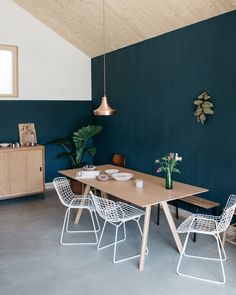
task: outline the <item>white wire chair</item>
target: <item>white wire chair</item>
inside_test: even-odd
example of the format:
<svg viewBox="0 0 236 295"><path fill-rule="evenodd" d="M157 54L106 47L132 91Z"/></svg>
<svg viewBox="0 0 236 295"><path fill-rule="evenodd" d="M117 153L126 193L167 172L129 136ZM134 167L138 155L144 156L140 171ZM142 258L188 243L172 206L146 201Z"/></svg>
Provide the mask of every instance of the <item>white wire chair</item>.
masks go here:
<svg viewBox="0 0 236 295"><path fill-rule="evenodd" d="M200 214L196 214L192 215L185 220L177 229L178 233L187 233L187 234L183 248L178 264L177 268L177 272L179 275L200 280L208 282L220 284L224 284L226 280L225 277L225 273L223 263L227 259L223 244L220 235L220 233L224 232L230 224L236 207L236 195L230 195L227 202L224 212L219 216L208 215ZM222 274L222 280L211 280L201 277L193 276L179 271L183 256L194 258L218 261L220 262ZM211 235L216 239L218 250L219 258L211 258L186 254L185 252L190 233L198 233L202 234Z"/></svg>
<svg viewBox="0 0 236 295"><path fill-rule="evenodd" d="M92 199L90 196L81 195L77 195L72 192L69 182L66 177L58 177L53 180L53 183L59 198L62 204L67 207L65 215L62 229L60 239L60 244L65 245L88 245L97 244L98 242L97 232L100 230L100 226ZM85 209L89 211L92 220L93 230L69 230L69 225L70 215L71 209ZM96 242L67 242L63 241L65 231L68 233L94 233ZM93 215L94 214L96 221L97 225L95 227L95 223Z"/></svg>
<svg viewBox="0 0 236 295"><path fill-rule="evenodd" d="M144 211L135 207L122 202L115 202L111 200L99 197L95 195L90 191L94 204L98 214L105 220L97 247L97 251L108 247L114 245L113 258L113 262L116 263L124 261L141 256L140 254L131 256L121 259L116 259L116 254L117 244L122 242L126 240L126 225L125 227L126 222L132 220L136 221L141 235L142 237L142 230L139 221L141 216L144 215ZM111 224L116 227L115 236L115 241L111 243L101 246L101 243L107 222ZM123 224L124 235L124 239L117 240L118 236L118 230ZM148 248L145 253L148 254Z"/></svg>

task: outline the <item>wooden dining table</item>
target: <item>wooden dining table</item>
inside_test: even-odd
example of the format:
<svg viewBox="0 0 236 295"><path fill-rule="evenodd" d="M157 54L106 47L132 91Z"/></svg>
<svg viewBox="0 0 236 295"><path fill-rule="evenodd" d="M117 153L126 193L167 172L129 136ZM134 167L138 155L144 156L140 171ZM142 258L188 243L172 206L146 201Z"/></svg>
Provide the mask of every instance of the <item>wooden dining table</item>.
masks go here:
<svg viewBox="0 0 236 295"><path fill-rule="evenodd" d="M158 204L161 204L168 222L178 250L180 253L182 250L182 244L176 229L175 224L168 206L168 202L171 201L184 198L193 195L203 193L208 191L208 189L173 181L173 189L165 189L165 179L155 176L129 169L123 168L107 164L109 165L103 165L97 166L96 170L102 171L100 172L105 174L105 170L112 169L117 169L123 173L129 173L133 174L133 178L128 181L119 181L111 179L107 181L100 181L96 179L78 178L76 176L81 169L73 169L57 171L61 174L71 179L77 180L85 185L85 188L83 194L87 195L92 187L106 194L109 194L118 198L126 202L129 202L144 209L145 211L142 240L141 245L141 252L139 264L139 269L140 271L144 269L145 255L148 238L150 219L151 207ZM143 188L136 188L134 179L142 179L144 183ZM78 223L81 214L81 210L76 214L75 223Z"/></svg>

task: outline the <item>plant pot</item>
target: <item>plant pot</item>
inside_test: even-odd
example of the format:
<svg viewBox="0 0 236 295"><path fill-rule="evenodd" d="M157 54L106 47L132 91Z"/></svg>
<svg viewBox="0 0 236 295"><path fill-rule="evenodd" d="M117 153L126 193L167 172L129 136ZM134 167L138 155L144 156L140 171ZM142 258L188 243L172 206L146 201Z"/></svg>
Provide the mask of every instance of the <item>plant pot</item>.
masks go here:
<svg viewBox="0 0 236 295"><path fill-rule="evenodd" d="M171 173L167 173L166 176L166 182L165 180L166 189L173 189L173 182Z"/></svg>
<svg viewBox="0 0 236 295"><path fill-rule="evenodd" d="M76 194L82 194L83 192L82 187L82 183L72 179L71 178L70 183L72 191Z"/></svg>

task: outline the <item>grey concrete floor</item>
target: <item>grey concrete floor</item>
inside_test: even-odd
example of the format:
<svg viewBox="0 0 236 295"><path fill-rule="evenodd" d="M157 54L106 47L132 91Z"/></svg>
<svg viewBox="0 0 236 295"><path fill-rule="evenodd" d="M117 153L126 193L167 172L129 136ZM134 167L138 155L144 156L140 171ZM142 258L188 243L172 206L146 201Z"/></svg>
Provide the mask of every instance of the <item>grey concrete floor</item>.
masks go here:
<svg viewBox="0 0 236 295"><path fill-rule="evenodd" d="M180 277L175 273L179 255L176 249L168 226L164 216L161 216L161 222L158 227L155 223L155 207L153 212L149 236L149 253L146 259L145 268L143 272L138 271L138 258L117 264L112 264L112 247L97 252L96 246L60 246L59 240L65 209L59 202L55 192L51 191L46 194L46 199L42 200L39 196L35 196L2 201L0 203L0 295L26 295L30 294L37 295L72 295L77 294L82 295L89 294L93 295L128 294L151 294L170 295L178 293L182 295L197 294L219 295L224 294L231 295L236 294L236 246L227 243L225 248L229 259L225 264L226 277L227 281L225 285L216 285L186 278ZM184 262L183 267L193 273L207 276L212 279L219 279L219 265L215 262L197 261L189 260ZM140 240L135 222L128 225L128 241L123 245L119 245L118 252L121 256L139 251ZM214 241L212 238L198 236L197 243L189 243L191 250L212 255L216 254ZM88 215L83 213L81 226L90 226ZM112 228L108 227L105 238L107 241L112 239L114 233ZM85 235L83 239L93 239L92 235ZM73 235L73 239L80 239L81 236ZM184 239L184 235L180 237Z"/></svg>

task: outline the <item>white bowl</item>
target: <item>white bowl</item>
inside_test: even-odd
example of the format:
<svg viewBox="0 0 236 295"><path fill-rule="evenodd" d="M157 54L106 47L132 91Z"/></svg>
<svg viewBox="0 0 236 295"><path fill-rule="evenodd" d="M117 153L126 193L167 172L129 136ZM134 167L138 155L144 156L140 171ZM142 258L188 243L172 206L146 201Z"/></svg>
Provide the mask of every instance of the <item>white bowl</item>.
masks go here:
<svg viewBox="0 0 236 295"><path fill-rule="evenodd" d="M94 171L96 168L96 166L90 165L89 166L87 165L83 167L84 170L89 171Z"/></svg>
<svg viewBox="0 0 236 295"><path fill-rule="evenodd" d="M113 178L118 181L126 181L130 180L133 176L133 174L129 173L115 173L111 175L112 177Z"/></svg>
<svg viewBox="0 0 236 295"><path fill-rule="evenodd" d="M0 143L0 146L4 148L9 146L9 143Z"/></svg>
<svg viewBox="0 0 236 295"><path fill-rule="evenodd" d="M117 169L107 169L109 170L105 170L106 174L111 175L115 173L118 173L120 171Z"/></svg>

